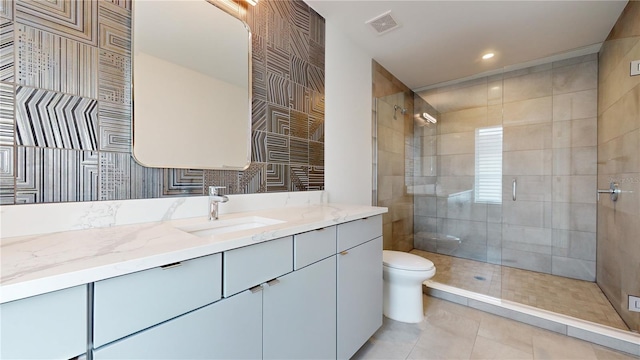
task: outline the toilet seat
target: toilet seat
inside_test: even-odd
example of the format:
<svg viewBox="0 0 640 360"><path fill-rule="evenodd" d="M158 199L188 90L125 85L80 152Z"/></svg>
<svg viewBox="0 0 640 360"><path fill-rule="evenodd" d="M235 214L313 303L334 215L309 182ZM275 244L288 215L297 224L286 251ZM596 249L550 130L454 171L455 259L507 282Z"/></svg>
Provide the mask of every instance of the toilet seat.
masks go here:
<svg viewBox="0 0 640 360"><path fill-rule="evenodd" d="M383 253L383 265L395 269L413 271L426 271L433 270L435 267L433 263L427 259L413 254L398 251L384 250Z"/></svg>

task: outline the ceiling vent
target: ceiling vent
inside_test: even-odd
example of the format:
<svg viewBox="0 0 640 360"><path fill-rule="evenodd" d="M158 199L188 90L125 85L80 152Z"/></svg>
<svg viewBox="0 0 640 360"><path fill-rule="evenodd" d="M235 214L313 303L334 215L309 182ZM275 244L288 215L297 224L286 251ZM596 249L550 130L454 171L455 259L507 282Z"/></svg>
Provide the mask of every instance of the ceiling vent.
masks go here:
<svg viewBox="0 0 640 360"><path fill-rule="evenodd" d="M390 10L380 15L365 22L365 24L369 24L375 31L378 35L382 35L400 27L399 23L391 16L391 12Z"/></svg>

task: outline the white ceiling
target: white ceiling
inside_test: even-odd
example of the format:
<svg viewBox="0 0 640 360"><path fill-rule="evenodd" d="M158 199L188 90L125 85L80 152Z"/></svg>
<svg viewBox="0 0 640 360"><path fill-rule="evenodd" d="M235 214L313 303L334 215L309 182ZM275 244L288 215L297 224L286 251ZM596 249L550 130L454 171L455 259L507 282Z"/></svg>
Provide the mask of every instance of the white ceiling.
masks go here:
<svg viewBox="0 0 640 360"><path fill-rule="evenodd" d="M609 33L626 4L627 0L587 1L583 0L575 1L427 1L317 0L305 0L309 5L326 19L329 26L336 26L354 43L414 91L431 85L465 78L550 57L561 57L572 51L576 54L596 52ZM380 36L365 22L389 10L401 27ZM489 61L481 61L481 55L490 51L497 55Z"/></svg>

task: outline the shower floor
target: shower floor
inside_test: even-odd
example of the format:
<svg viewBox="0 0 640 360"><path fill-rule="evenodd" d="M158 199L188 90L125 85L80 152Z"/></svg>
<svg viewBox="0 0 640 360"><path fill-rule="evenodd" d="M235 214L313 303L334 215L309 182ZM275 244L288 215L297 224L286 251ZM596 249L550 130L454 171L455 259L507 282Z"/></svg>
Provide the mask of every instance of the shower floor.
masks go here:
<svg viewBox="0 0 640 360"><path fill-rule="evenodd" d="M436 267L436 274L432 280L447 285L482 294L527 305L624 330L629 330L600 289L595 283L525 270L475 261L415 249L410 252L424 257L433 262Z"/></svg>

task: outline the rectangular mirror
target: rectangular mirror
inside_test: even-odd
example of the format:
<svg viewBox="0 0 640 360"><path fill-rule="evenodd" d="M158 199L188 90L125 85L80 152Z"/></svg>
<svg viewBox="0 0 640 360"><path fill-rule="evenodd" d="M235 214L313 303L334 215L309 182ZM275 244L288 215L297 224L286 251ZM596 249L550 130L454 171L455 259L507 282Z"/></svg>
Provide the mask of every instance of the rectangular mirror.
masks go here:
<svg viewBox="0 0 640 360"><path fill-rule="evenodd" d="M247 24L205 0L170 0L166 1L146 0L135 0L133 4L132 36L133 40L133 154L137 162L147 167L244 170L249 165L251 157L251 34Z"/></svg>

